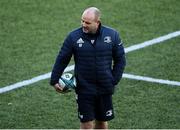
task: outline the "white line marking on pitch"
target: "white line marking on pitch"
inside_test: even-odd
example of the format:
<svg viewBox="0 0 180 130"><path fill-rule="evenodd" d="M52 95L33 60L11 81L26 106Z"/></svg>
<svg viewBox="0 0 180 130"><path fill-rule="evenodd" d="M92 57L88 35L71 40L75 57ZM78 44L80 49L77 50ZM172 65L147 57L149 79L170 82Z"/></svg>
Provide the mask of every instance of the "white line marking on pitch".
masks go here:
<svg viewBox="0 0 180 130"><path fill-rule="evenodd" d="M157 79L149 77L141 76L137 75L129 74L124 73L123 76L123 78L133 79L136 80L140 80L150 82L164 84L178 86L180 86L180 82L167 80L159 79Z"/></svg>
<svg viewBox="0 0 180 130"><path fill-rule="evenodd" d="M154 44L160 43L169 39L171 39L180 35L180 31L175 31L177 32L170 33L166 35L160 37L138 44L125 48L125 51L126 53L140 49ZM0 88L0 93L2 93L10 91L14 89L15 89L32 84L41 80L42 80L50 78L51 72L44 74L33 78L28 80L26 80L19 82L16 83L5 87ZM149 82L153 82L165 84L174 85L180 86L180 82L175 81L171 81L167 80L157 79L146 77L142 78L142 76L133 75L129 74L123 74L123 77L132 79L148 81ZM72 65L70 66L65 69L65 72L70 71L74 69L74 65Z"/></svg>
<svg viewBox="0 0 180 130"><path fill-rule="evenodd" d="M154 44L160 43L169 39L171 39L180 35L180 31L175 31L177 32L170 33L168 34L154 39L146 41L142 43L138 44L125 48L125 51L126 53L140 49Z"/></svg>
<svg viewBox="0 0 180 130"><path fill-rule="evenodd" d="M15 89L25 86L29 85L42 80L50 78L51 74L51 72L44 74L33 78L28 80L26 80L19 82L16 83L2 88L0 88L0 93L2 93ZM66 72L70 71L74 69L74 65L70 65L72 66L69 66L63 71Z"/></svg>

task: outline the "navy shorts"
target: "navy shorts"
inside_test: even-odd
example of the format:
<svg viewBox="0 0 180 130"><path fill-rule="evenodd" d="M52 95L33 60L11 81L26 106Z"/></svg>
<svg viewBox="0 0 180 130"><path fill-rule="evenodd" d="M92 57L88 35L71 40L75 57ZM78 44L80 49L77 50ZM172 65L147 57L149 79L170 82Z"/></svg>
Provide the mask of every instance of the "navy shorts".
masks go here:
<svg viewBox="0 0 180 130"><path fill-rule="evenodd" d="M114 118L113 106L112 101L112 95L91 95L79 94L81 95L77 95L78 112L78 116L81 122L94 121L92 120L102 121L106 121L110 120Z"/></svg>

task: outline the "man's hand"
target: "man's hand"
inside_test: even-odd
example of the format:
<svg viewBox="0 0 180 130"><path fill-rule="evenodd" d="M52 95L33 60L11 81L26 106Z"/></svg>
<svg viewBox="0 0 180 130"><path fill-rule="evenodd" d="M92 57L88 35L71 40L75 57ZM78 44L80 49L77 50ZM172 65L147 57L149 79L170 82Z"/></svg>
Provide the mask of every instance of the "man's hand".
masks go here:
<svg viewBox="0 0 180 130"><path fill-rule="evenodd" d="M60 93L62 93L63 92L63 88L61 87L59 83L56 83L54 86L55 90Z"/></svg>
<svg viewBox="0 0 180 130"><path fill-rule="evenodd" d="M72 91L70 90L65 90L64 92L63 87L61 87L59 83L56 83L54 86L55 90L60 93L66 93Z"/></svg>

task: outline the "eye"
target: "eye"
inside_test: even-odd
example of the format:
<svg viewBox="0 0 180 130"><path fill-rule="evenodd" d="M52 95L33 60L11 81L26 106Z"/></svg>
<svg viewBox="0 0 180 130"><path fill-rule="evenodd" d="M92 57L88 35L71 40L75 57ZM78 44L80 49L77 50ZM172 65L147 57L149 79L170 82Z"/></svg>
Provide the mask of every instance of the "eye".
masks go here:
<svg viewBox="0 0 180 130"><path fill-rule="evenodd" d="M84 22L87 24L92 24L89 22Z"/></svg>
<svg viewBox="0 0 180 130"><path fill-rule="evenodd" d="M82 20L81 21L81 22L89 25L90 24L92 23Z"/></svg>

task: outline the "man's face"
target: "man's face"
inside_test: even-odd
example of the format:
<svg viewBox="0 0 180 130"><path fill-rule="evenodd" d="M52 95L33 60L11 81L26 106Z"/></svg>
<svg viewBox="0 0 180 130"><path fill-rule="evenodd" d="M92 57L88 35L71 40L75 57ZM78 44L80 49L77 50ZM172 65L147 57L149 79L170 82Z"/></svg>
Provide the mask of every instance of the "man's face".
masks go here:
<svg viewBox="0 0 180 130"><path fill-rule="evenodd" d="M82 28L84 33L89 33L93 34L96 33L97 30L99 25L99 21L96 20L92 14L91 14L86 13L82 15L81 22Z"/></svg>

